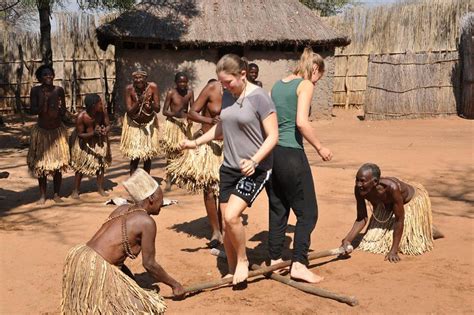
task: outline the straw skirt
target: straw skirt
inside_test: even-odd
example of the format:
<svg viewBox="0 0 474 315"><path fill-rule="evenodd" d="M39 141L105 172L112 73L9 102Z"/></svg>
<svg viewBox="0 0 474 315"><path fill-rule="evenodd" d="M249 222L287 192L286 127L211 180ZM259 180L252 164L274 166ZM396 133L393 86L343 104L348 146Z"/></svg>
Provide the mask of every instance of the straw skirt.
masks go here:
<svg viewBox="0 0 474 315"><path fill-rule="evenodd" d="M218 195L219 189L219 169L223 161L223 141L211 141L210 143L204 144L193 150L185 150L183 154L179 156L166 166L166 170L167 172L178 187L186 189L192 193L196 193L204 191L212 191Z"/></svg>
<svg viewBox="0 0 474 315"><path fill-rule="evenodd" d="M192 123L188 123L186 118L182 118L168 117L166 120L164 125L162 137L160 141L160 145L168 158L173 158L181 153L180 143L184 140L192 138Z"/></svg>
<svg viewBox="0 0 474 315"><path fill-rule="evenodd" d="M166 306L162 297L154 291L145 290L139 286L136 282L124 273L116 266L112 265L102 258L99 254L89 247L85 245L78 245L71 249L68 254L66 260L63 275L62 295L61 306L61 314L161 314L165 312Z"/></svg>
<svg viewBox="0 0 474 315"><path fill-rule="evenodd" d="M159 135L158 120L156 116L148 123L144 124L139 124L134 121L126 114L123 122L120 149L124 156L130 159L140 159L147 160L156 157L160 154L159 141Z"/></svg>
<svg viewBox="0 0 474 315"><path fill-rule="evenodd" d="M399 246L399 251L406 255L419 255L424 253L433 249L432 217L431 204L428 193L424 187L418 183L407 183L415 188L415 193L410 202L404 205L404 211L405 213L403 234ZM366 232L358 248L362 250L378 254L386 254L390 251L393 241L393 226L395 222L395 217L392 211L385 210L384 207L375 207ZM378 222L374 217L378 218Z"/></svg>
<svg viewBox="0 0 474 315"><path fill-rule="evenodd" d="M62 125L55 129L50 130L41 128L36 124L31 130L31 134L29 150L27 156L27 164L30 171L36 176L40 177L52 174L56 171L66 171L69 165L70 157L69 147L66 128Z"/></svg>
<svg viewBox="0 0 474 315"><path fill-rule="evenodd" d="M88 176L92 176L96 175L100 168L104 168L104 170L111 165L112 158L109 140L107 136L96 136L92 139L86 140L79 138L76 131L74 131L70 138L71 148L71 168L76 172L78 172Z"/></svg>

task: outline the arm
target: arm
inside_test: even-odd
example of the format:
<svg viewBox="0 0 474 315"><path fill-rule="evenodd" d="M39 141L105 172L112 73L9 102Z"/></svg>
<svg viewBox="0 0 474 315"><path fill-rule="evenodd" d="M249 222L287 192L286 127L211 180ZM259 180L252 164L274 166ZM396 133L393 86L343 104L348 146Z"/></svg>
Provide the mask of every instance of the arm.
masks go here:
<svg viewBox="0 0 474 315"><path fill-rule="evenodd" d="M155 113L159 113L161 108L160 103L160 95L158 86L154 83L150 83L152 89L153 95L153 103L152 108Z"/></svg>
<svg viewBox="0 0 474 315"><path fill-rule="evenodd" d="M278 142L278 125L277 116L275 112L268 115L262 122L266 137L262 145L256 153L249 159L243 159L240 161L241 171L243 175L248 176L252 175L255 171L255 163L259 163L271 152Z"/></svg>
<svg viewBox="0 0 474 315"><path fill-rule="evenodd" d="M138 104L137 100L133 100L132 89L133 88L130 84L128 87L127 85L125 92L126 110L128 114L133 114L137 112L138 108Z"/></svg>
<svg viewBox="0 0 474 315"><path fill-rule="evenodd" d="M332 159L332 154L330 150L322 146L318 138L315 136L314 131L308 119L311 102L313 94L314 87L312 83L308 80L303 80L298 87L297 92L298 97L297 108L296 126L304 138L313 146L324 161L328 161Z"/></svg>
<svg viewBox="0 0 474 315"><path fill-rule="evenodd" d="M186 114L188 114L194 103L194 92L192 91L190 91L189 101L186 108Z"/></svg>
<svg viewBox="0 0 474 315"><path fill-rule="evenodd" d="M58 95L60 103L59 105L60 107L59 109L61 117L62 116L64 116L67 110L66 108L65 101L65 93L63 88L62 87L58 87Z"/></svg>
<svg viewBox="0 0 474 315"><path fill-rule="evenodd" d="M97 128L94 128L94 130L90 132L85 132L84 121L83 115L81 114L80 114L77 119L76 124L76 131L79 138L83 139L87 139L91 138L96 135L97 135Z"/></svg>
<svg viewBox="0 0 474 315"><path fill-rule="evenodd" d="M393 240L392 247L389 253L385 256L385 260L389 260L391 262L397 262L401 260L398 254L399 244L403 233L404 225L404 211L403 198L400 190L397 186L396 188L391 187L393 199L394 199L393 211L395 216L395 220L393 228Z"/></svg>
<svg viewBox="0 0 474 315"><path fill-rule="evenodd" d="M199 138L194 140L184 140L180 145L182 149L193 149L200 145L204 144L212 140L220 138L223 134L222 129L221 122L219 122L215 125Z"/></svg>
<svg viewBox="0 0 474 315"><path fill-rule="evenodd" d="M146 218L144 221L144 225L142 233L142 238L141 242L143 266L158 282L162 282L166 284L171 287L175 296L182 296L184 293L184 289L181 284L172 277L156 262L155 257L155 246L156 228L156 224L154 220L150 218Z"/></svg>
<svg viewBox="0 0 474 315"><path fill-rule="evenodd" d="M34 115L38 115L39 111L38 96L38 89L34 87L30 91L30 113Z"/></svg>
<svg viewBox="0 0 474 315"><path fill-rule="evenodd" d="M176 114L168 109L170 109L172 93L172 90L169 90L166 95L166 96L163 107L163 115L167 117L174 117L175 115Z"/></svg>
<svg viewBox="0 0 474 315"><path fill-rule="evenodd" d="M110 123L110 119L109 118L108 113L105 107L105 102L103 102L102 111L103 109L104 119L104 124L105 128L103 132L103 135L107 135L109 132L111 127Z"/></svg>
<svg viewBox="0 0 474 315"><path fill-rule="evenodd" d="M194 102L190 108L188 115L188 119L189 119L195 122L207 124L212 125L213 123L213 119L209 117L206 117L200 114L201 111L208 101L210 92L212 86L208 84L202 91L199 95L195 102Z"/></svg>
<svg viewBox="0 0 474 315"><path fill-rule="evenodd" d="M358 191L357 192L357 187L354 187L354 194L356 199L357 205L357 217L351 229L346 236L342 241L342 247L347 251L345 252L349 253L353 250L347 250L347 246L350 245L353 240L362 230L366 224L368 220L367 211L365 201L360 195Z"/></svg>

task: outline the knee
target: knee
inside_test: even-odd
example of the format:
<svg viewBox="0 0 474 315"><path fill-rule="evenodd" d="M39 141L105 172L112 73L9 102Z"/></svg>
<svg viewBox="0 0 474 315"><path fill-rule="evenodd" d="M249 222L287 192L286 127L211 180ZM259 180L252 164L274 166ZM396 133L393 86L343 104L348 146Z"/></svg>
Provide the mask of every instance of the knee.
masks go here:
<svg viewBox="0 0 474 315"><path fill-rule="evenodd" d="M241 223L240 216L233 214L227 214L229 213L225 214L223 219L224 223L224 226L231 226L236 225L240 223Z"/></svg>

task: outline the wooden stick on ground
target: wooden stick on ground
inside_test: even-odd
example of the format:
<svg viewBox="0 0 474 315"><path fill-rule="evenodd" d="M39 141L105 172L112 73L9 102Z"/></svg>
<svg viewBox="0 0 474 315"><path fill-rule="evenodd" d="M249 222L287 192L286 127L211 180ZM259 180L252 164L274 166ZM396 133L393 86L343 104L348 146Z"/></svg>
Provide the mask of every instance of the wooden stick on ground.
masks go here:
<svg viewBox="0 0 474 315"><path fill-rule="evenodd" d="M185 293L189 293L194 292L215 288L220 286L232 283L232 276L227 278L221 278L221 279L205 283L201 283L185 287ZM249 278L266 274L274 271L280 269L287 267L291 265L291 260L287 260L275 265L264 267L257 270L250 271L248 277ZM308 260L312 260L341 254L345 251L341 248L334 249L328 250L323 251L310 253L308 256Z"/></svg>
<svg viewBox="0 0 474 315"><path fill-rule="evenodd" d="M317 287L304 283L302 283L292 280L288 277L272 273L268 276L272 279L277 281L291 286L305 292L322 297L332 299L340 302L345 303L351 306L354 306L358 305L358 300L353 296L346 296L330 292L321 288ZM259 270L264 268L258 265L254 264L251 267L252 270Z"/></svg>

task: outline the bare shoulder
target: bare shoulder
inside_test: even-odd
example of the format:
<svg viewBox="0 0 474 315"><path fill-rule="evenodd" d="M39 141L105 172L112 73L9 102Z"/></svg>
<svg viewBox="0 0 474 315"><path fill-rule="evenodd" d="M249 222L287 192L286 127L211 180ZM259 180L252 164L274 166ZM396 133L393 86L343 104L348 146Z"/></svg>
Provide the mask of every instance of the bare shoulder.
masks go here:
<svg viewBox="0 0 474 315"><path fill-rule="evenodd" d="M59 86L54 86L56 92L62 94L64 94L64 90L63 87Z"/></svg>
<svg viewBox="0 0 474 315"><path fill-rule="evenodd" d="M37 93L41 90L41 86L39 85L32 87L30 91L30 94L39 94Z"/></svg>
<svg viewBox="0 0 474 315"><path fill-rule="evenodd" d="M151 81L149 82L148 83L150 87L151 88L155 90L158 89L158 85L154 82Z"/></svg>
<svg viewBox="0 0 474 315"><path fill-rule="evenodd" d="M125 88L126 91L133 91L133 84L128 84Z"/></svg>

